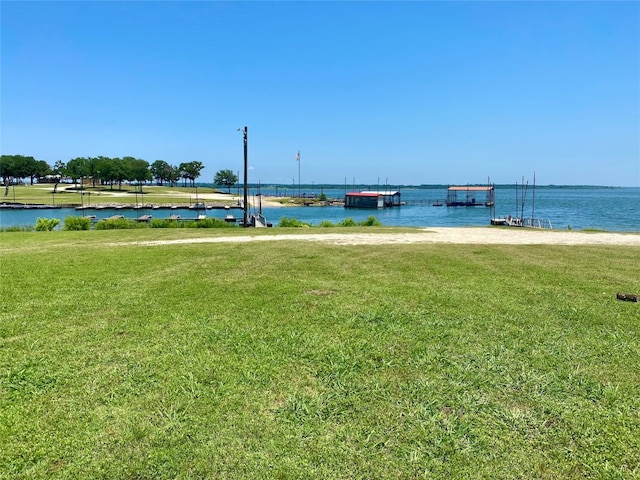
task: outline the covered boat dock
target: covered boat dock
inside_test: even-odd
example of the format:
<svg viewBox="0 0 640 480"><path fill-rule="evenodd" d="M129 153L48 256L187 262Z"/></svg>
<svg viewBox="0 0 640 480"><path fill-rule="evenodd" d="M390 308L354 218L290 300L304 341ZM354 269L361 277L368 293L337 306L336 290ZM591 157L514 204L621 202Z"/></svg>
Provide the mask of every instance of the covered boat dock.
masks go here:
<svg viewBox="0 0 640 480"><path fill-rule="evenodd" d="M400 191L363 191L361 192L350 192L345 194L345 199L344 204L345 208L381 208L397 206L401 206Z"/></svg>
<svg viewBox="0 0 640 480"><path fill-rule="evenodd" d="M488 186L448 186L446 204L448 206L493 206L495 202L495 188L492 184Z"/></svg>

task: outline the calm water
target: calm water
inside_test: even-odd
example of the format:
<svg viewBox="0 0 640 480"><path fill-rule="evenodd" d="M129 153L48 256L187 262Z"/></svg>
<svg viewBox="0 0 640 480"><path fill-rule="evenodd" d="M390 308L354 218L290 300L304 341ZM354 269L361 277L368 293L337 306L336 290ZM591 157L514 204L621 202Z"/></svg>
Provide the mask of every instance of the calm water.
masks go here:
<svg viewBox="0 0 640 480"><path fill-rule="evenodd" d="M613 231L640 231L640 188L568 187L537 187L535 193L535 206L534 217L549 220L554 229L585 229L589 228ZM284 217L293 218L316 225L325 219L336 223L350 217L360 222L372 214L386 226L488 226L491 213L488 207L431 207L432 201L446 198L446 188L402 188L402 200L408 204L402 207L375 210L361 209L346 209L342 207L305 207L263 208L263 214L275 225ZM57 218L61 220L70 215L80 216L83 212L72 209L23 210L0 209L0 226L33 225L38 217ZM147 214L157 218L163 218L176 213L183 218L194 218L198 212L191 210L119 210L106 209L85 211L85 215L95 215L99 218L104 218L117 214L132 218ZM516 205L516 188L496 186L496 216L519 216L522 201L520 188ZM525 200L524 217L531 217L534 205L532 191L530 187ZM321 189L328 197L343 198L345 187ZM206 216L224 218L225 210L206 210ZM264 195L276 195L276 188L261 188ZM242 210L233 210L235 215L241 217ZM303 188L302 192L311 193L313 188ZM284 187L279 187L277 194L284 194ZM319 194L321 190L316 188L314 193Z"/></svg>

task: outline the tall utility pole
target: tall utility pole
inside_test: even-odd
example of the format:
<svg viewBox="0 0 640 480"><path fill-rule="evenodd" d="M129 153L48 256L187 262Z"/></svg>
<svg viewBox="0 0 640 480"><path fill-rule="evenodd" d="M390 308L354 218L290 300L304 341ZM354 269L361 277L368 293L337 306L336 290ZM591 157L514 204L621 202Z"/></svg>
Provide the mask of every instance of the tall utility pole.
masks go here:
<svg viewBox="0 0 640 480"><path fill-rule="evenodd" d="M247 211L248 199L248 131L247 126L244 126L243 132L244 148L244 189L243 212L243 227L247 227L248 217Z"/></svg>
<svg viewBox="0 0 640 480"><path fill-rule="evenodd" d="M301 197L300 182L300 150L299 150L296 155L296 159L298 164L298 195L299 199Z"/></svg>

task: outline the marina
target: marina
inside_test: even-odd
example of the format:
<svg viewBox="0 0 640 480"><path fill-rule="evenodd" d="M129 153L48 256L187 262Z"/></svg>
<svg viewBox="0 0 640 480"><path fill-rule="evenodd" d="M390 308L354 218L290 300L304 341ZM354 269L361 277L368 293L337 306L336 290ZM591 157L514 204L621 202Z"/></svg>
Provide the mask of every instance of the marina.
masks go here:
<svg viewBox="0 0 640 480"><path fill-rule="evenodd" d="M432 227L468 227L489 225L491 220L512 217L531 217L530 213L533 206L528 202L523 215L521 200L521 186L509 185L495 185L496 205L491 208L449 208L445 206L432 206L431 199L443 198L448 186L426 186L406 186L396 189L401 192L403 205L398 208L365 209L359 208L345 209L343 205L311 206L262 207L262 213L275 227L282 218L292 218L315 225L326 220L337 223L349 217L359 222L373 215L385 226ZM547 186L536 186L534 218L539 219L548 219L555 230L580 230L587 229L626 232L640 232L640 187L619 187ZM155 218L166 218L173 214L185 219L196 219L199 212L184 205L177 205L161 208L106 208L77 210L73 207L58 205L53 208L0 208L0 227L19 225L34 225L38 217L63 219L70 216L94 215L98 218L106 218L118 214L134 219L148 214ZM309 185L304 187L308 196L324 194L329 198L344 198L346 188L338 186L315 186ZM206 216L223 219L229 214L242 219L241 207L206 209ZM276 197L276 187L280 199L285 188L278 186L262 187L260 193L266 197ZM257 206L258 202L254 197L249 204Z"/></svg>

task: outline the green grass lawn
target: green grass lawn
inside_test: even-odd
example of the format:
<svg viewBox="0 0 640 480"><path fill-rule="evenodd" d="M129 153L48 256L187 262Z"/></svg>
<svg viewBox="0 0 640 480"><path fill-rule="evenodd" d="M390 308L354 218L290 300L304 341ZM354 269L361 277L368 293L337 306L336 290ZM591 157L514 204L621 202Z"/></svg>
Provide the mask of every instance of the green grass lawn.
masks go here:
<svg viewBox="0 0 640 480"><path fill-rule="evenodd" d="M429 478L638 478L640 474L640 304L616 301L616 292L640 291L640 248L626 247L420 245L343 246L297 241L139 246L126 241L248 233L240 231L120 231L0 233L0 479L94 478L123 479L164 478L342 478L346 479Z"/></svg>

